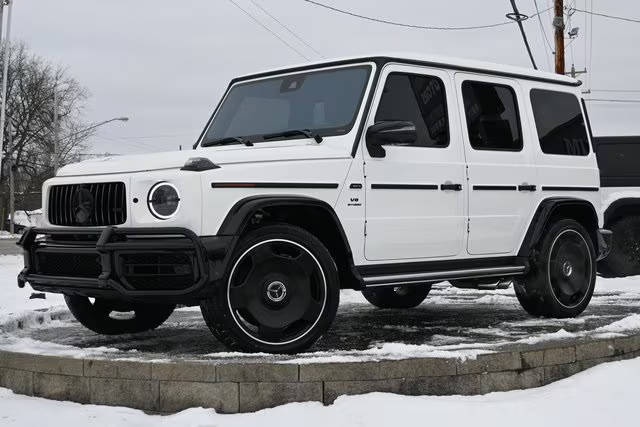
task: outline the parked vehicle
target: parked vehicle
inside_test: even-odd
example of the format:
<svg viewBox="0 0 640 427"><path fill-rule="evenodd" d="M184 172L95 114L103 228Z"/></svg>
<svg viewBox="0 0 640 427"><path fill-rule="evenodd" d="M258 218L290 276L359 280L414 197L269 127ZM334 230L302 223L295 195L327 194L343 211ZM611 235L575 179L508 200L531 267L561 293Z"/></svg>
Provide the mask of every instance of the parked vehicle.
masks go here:
<svg viewBox="0 0 640 427"><path fill-rule="evenodd" d="M594 138L594 144L601 173L601 191L603 203L602 207L605 227L613 232L612 250L609 256L598 264L598 270L603 276L612 277L621 277L640 274L640 167L638 162L640 158L640 136L609 136Z"/></svg>
<svg viewBox="0 0 640 427"><path fill-rule="evenodd" d="M496 288L512 282L523 309L535 316L574 317L588 306L595 286L596 262L607 255L610 232L603 230L598 169L577 81L567 77L507 66L416 56L374 56L339 60L265 72L233 80L192 151L139 155L87 161L65 167L43 186L44 226L27 230L21 241L28 262L18 281L40 291L64 293L71 312L86 327L103 334L139 332L157 327L168 318L176 304L199 304L212 334L232 349L287 353L308 349L330 326L336 313L341 288L360 289L375 306L405 308L421 304L433 283L447 280L462 288Z"/></svg>

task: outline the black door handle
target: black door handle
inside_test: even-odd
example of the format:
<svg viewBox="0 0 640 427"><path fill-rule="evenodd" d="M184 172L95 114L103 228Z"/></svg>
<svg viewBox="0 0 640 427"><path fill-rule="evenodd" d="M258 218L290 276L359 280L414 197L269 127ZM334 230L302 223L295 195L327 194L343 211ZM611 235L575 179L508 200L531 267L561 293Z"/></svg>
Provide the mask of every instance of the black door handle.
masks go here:
<svg viewBox="0 0 640 427"><path fill-rule="evenodd" d="M526 191L535 192L537 189L536 185L531 185L525 184L527 185L519 185L518 188L519 191Z"/></svg>
<svg viewBox="0 0 640 427"><path fill-rule="evenodd" d="M453 184L448 183L444 184L441 184L440 187L441 190L445 191L449 190L450 191L461 191L462 189L462 185L460 184Z"/></svg>

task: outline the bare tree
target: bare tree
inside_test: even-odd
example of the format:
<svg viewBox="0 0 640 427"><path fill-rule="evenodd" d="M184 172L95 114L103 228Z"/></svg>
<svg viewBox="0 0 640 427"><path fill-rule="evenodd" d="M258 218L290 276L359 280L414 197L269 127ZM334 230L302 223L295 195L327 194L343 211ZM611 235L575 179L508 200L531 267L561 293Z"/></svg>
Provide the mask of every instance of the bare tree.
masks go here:
<svg viewBox="0 0 640 427"><path fill-rule="evenodd" d="M92 133L80 131L88 125L82 121L82 113L89 93L63 68L54 66L45 60L29 52L24 44L12 45L7 86L7 124L3 130L5 134L3 150L7 159L14 158L17 189L17 207L25 194L39 191L42 183L53 175L53 156L56 155L60 166L77 161L84 142ZM4 224L8 211L8 182L9 162L5 161L0 171L0 224ZM59 135L57 153L54 153L54 119L55 101L58 105Z"/></svg>

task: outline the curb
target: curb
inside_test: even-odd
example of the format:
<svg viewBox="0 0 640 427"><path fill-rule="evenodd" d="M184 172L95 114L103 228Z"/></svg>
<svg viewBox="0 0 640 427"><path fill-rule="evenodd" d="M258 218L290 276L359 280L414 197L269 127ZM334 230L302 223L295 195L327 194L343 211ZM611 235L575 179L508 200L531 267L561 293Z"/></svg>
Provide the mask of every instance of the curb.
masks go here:
<svg viewBox="0 0 640 427"><path fill-rule="evenodd" d="M596 339L572 343L560 342L528 346L480 355L473 359L439 358L419 358L341 363L232 363L188 361L158 362L71 358L0 351L0 386L19 394L73 402L126 407L164 413L171 413L192 407L212 408L221 413L249 412L293 402L315 401L330 405L338 396L378 392L388 392L406 395L468 395L537 387L562 379L601 363L640 357L640 335L610 339Z"/></svg>

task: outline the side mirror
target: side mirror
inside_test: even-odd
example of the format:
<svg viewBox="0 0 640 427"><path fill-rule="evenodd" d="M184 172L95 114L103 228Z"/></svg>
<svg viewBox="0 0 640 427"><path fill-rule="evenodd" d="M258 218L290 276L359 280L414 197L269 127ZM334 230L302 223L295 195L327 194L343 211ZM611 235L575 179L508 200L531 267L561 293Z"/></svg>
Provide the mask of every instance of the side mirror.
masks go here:
<svg viewBox="0 0 640 427"><path fill-rule="evenodd" d="M385 157L386 153L382 145L399 144L413 144L417 139L417 134L415 124L409 121L382 121L376 123L368 128L366 134L366 145L371 157L378 158Z"/></svg>

